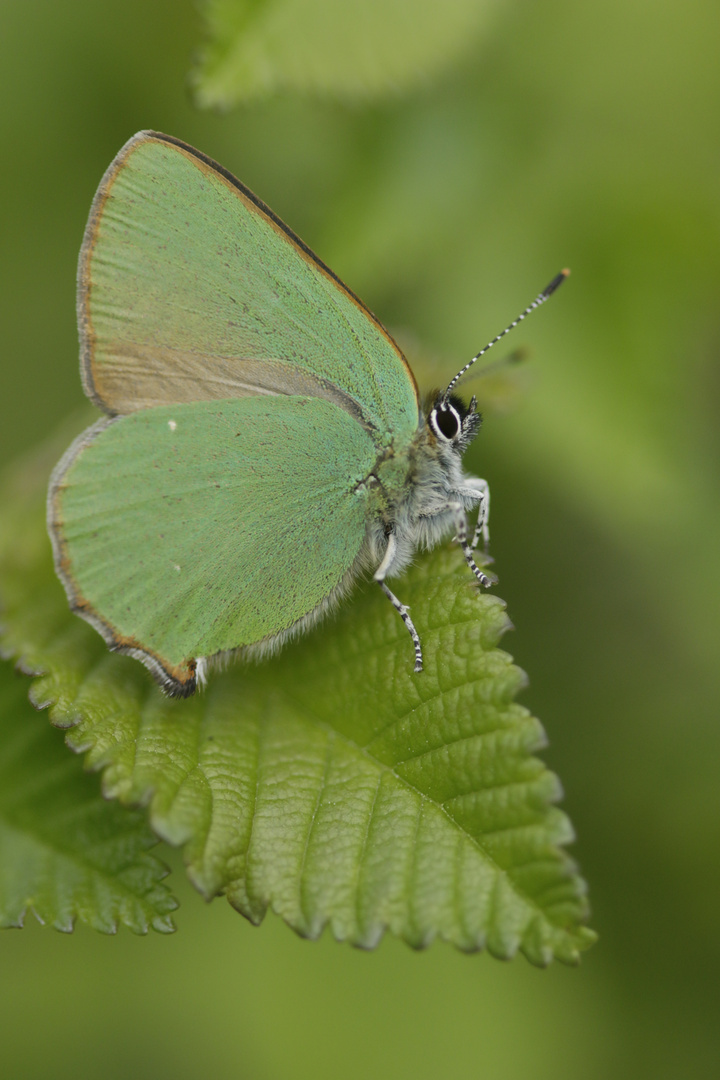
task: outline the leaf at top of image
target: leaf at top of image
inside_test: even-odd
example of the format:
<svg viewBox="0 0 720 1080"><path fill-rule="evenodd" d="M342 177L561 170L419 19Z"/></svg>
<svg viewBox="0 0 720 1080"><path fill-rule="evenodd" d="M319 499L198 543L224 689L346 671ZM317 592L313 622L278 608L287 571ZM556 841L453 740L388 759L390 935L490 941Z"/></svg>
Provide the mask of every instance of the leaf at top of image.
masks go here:
<svg viewBox="0 0 720 1080"><path fill-rule="evenodd" d="M402 91L427 82L456 60L476 38L494 4L492 0L446 0L442 5L428 0L369 0L339 3L333 0L209 0L203 5L208 36L193 78L199 105L225 108L272 93L290 90L326 94L347 99L367 99Z"/></svg>
<svg viewBox="0 0 720 1080"><path fill-rule="evenodd" d="M553 805L561 794L558 780L533 753L546 744L542 726L514 699L526 677L496 645L509 625L502 600L478 593L459 554L449 546L421 559L402 579L403 594L424 641L427 669L414 676L405 628L378 589L369 584L357 589L336 616L268 662L211 673L207 691L188 701L166 699L138 662L109 652L99 635L70 611L54 571L44 524L44 491L61 439L11 474L4 490L0 545L0 595L4 604L1 651L34 677L29 694L37 707L49 707L52 723L68 729L67 740L103 778L104 793L130 806L145 805L156 834L183 848L189 877L206 898L225 893L233 906L257 924L271 908L301 935L315 939L327 925L338 939L372 949L387 929L417 948L439 937L468 952L484 948L501 959L522 951L531 962L545 966L553 957L572 964L591 943L584 884L562 846L574 838L567 817Z"/></svg>

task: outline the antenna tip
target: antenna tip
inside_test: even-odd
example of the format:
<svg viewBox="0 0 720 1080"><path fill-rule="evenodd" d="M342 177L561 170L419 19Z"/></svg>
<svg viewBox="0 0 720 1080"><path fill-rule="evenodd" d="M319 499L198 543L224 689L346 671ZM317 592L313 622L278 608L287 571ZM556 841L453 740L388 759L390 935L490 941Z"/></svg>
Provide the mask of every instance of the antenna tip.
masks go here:
<svg viewBox="0 0 720 1080"><path fill-rule="evenodd" d="M541 294L543 299L547 299L563 282L570 275L570 269L565 268L558 274L553 279L546 287Z"/></svg>

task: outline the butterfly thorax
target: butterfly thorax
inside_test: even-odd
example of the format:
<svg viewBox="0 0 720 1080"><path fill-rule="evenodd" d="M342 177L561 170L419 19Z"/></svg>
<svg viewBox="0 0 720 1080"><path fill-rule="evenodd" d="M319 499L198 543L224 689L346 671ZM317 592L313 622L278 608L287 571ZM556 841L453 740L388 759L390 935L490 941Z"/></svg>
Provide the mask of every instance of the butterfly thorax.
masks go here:
<svg viewBox="0 0 720 1080"><path fill-rule="evenodd" d="M435 395L410 444L402 450L394 449L378 465L371 479L373 511L369 516L366 550L368 562L376 566L386 549L389 534L393 534L396 542L396 553L388 570L388 576L398 575L407 567L417 549L430 549L453 530L458 508L468 510L477 504L476 485L485 483L463 472L462 459L465 450L480 429L481 417L476 411L474 398L468 407L455 395L448 401L446 410L442 410L440 395Z"/></svg>

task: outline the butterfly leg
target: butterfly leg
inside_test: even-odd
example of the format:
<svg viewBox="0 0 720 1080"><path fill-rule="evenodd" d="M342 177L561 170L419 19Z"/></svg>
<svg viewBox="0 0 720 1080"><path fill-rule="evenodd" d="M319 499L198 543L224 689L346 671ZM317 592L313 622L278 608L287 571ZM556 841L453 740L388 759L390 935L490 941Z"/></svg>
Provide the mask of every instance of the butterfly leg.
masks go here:
<svg viewBox="0 0 720 1080"><path fill-rule="evenodd" d="M467 520L464 507L461 503L452 503L449 508L454 512L455 516L456 539L462 550L467 564L480 584L487 588L493 583L477 566L473 557L473 550L468 542L467 535Z"/></svg>
<svg viewBox="0 0 720 1080"><path fill-rule="evenodd" d="M481 536L483 541L483 551L487 555L489 551L489 526L490 496L489 487L486 481L477 479L475 483L480 496L478 517L471 547L474 551L478 546Z"/></svg>
<svg viewBox="0 0 720 1080"><path fill-rule="evenodd" d="M476 550L482 536L484 553L488 555L489 545L489 520L490 498L489 487L486 481L478 478L468 478L468 482L462 487L452 493L462 498L478 502L478 518L471 545L471 550Z"/></svg>
<svg viewBox="0 0 720 1080"><path fill-rule="evenodd" d="M397 549L397 543L394 534L390 533L385 554L379 566L374 575L374 579L400 615L413 641L415 656L414 672L417 673L423 670L422 650L419 636L410 617L408 608L402 604L385 583L385 577L395 557Z"/></svg>

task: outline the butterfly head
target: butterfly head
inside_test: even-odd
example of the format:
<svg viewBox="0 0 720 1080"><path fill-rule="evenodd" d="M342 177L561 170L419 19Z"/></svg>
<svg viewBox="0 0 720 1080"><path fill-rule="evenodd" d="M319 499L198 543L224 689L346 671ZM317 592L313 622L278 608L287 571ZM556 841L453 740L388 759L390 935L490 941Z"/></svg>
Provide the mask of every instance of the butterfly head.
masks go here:
<svg viewBox="0 0 720 1080"><path fill-rule="evenodd" d="M439 391L433 398L427 417L427 424L440 446L446 446L462 455L475 437L482 423L482 417L477 411L477 404L475 396L468 405L457 395Z"/></svg>

